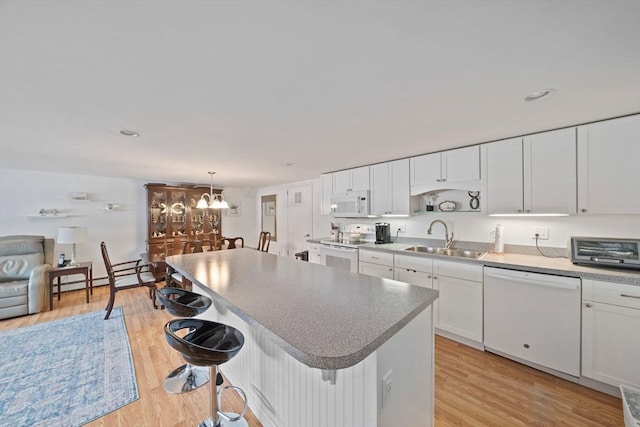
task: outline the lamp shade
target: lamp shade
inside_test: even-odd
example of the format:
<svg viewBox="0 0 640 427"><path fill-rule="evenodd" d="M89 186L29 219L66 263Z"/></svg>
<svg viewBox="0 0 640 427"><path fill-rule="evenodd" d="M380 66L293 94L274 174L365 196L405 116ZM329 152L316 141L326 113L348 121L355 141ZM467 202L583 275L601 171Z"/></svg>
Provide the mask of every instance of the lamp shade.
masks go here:
<svg viewBox="0 0 640 427"><path fill-rule="evenodd" d="M57 239L57 243L64 244L69 244L82 243L86 241L87 235L87 231L86 227L78 227L71 226L67 227L59 227Z"/></svg>

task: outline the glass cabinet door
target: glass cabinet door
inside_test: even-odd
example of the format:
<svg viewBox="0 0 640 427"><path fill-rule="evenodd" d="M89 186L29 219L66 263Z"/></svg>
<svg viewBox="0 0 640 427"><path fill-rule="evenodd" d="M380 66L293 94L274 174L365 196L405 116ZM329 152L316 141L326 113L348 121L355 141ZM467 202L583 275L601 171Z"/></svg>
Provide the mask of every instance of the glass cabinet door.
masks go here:
<svg viewBox="0 0 640 427"><path fill-rule="evenodd" d="M166 192L162 191L158 192L153 190L150 195L149 210L150 226L149 230L150 238L162 238L166 236L167 230L167 218L168 214Z"/></svg>
<svg viewBox="0 0 640 427"><path fill-rule="evenodd" d="M170 191L170 199L171 237L175 237L188 236L187 229L187 221L186 198L186 191Z"/></svg>

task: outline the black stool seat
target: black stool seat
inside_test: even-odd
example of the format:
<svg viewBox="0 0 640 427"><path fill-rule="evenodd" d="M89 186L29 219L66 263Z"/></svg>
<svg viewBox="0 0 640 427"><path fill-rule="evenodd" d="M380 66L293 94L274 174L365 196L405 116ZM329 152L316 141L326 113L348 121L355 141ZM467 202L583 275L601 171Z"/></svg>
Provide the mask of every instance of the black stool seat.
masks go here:
<svg viewBox="0 0 640 427"><path fill-rule="evenodd" d="M211 299L203 295L191 292L179 288L165 287L157 290L156 295L159 302L166 307L166 310L171 314L178 317L193 317L204 312L213 304Z"/></svg>
<svg viewBox="0 0 640 427"><path fill-rule="evenodd" d="M242 333L233 327L215 322L190 318L188 319L178 319L170 321L165 325L165 338L170 346L181 353L183 357L187 362L197 366L207 366L220 365L228 361L238 353L244 344L244 337ZM176 333L187 328L189 332L182 338Z"/></svg>

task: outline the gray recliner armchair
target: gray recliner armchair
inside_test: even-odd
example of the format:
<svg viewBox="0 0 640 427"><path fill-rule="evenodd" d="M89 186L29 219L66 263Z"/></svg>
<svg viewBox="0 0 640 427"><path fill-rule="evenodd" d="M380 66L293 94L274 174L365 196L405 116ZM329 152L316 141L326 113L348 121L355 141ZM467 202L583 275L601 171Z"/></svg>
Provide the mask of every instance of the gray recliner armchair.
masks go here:
<svg viewBox="0 0 640 427"><path fill-rule="evenodd" d="M41 236L15 235L0 237L0 319L36 313L46 309L48 304L50 288L48 271L53 267L54 239Z"/></svg>

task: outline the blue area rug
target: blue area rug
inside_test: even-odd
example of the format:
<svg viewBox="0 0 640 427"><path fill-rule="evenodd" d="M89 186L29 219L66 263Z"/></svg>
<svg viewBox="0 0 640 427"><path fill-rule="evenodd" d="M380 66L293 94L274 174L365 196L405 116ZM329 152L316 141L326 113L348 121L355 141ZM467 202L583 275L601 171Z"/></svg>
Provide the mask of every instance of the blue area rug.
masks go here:
<svg viewBox="0 0 640 427"><path fill-rule="evenodd" d="M104 310L0 333L0 426L79 426L104 415L138 399L138 393L130 347L121 306L115 307L108 321L103 320Z"/></svg>

